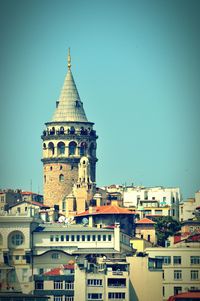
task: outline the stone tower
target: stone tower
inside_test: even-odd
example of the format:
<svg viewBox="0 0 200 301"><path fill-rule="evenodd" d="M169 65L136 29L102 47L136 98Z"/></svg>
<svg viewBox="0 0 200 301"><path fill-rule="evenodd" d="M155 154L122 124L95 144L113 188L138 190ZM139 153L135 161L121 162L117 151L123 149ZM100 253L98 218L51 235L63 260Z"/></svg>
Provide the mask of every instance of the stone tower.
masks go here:
<svg viewBox="0 0 200 301"><path fill-rule="evenodd" d="M73 77L71 70L71 63L70 50L68 56L68 71L64 81L63 87L61 91L59 99L56 103L56 108L53 116L52 121L46 123L46 128L43 132L42 138L43 142L43 156L42 160L43 164L44 186L44 197L45 203L51 206L57 205L61 206L63 200L72 190L73 185L77 183L79 174L78 168L80 160L83 156L88 158L89 162L89 170L87 170L88 176L93 183L97 180L95 179L96 169L96 164L97 160L96 155L96 139L98 138L93 128L94 123L88 121L84 111L83 104L79 96Z"/></svg>

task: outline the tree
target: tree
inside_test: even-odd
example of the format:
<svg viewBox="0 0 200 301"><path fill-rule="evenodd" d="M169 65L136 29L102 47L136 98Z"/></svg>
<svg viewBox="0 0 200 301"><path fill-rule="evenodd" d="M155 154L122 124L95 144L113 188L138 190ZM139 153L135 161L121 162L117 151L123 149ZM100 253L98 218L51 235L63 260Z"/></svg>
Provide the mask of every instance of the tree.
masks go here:
<svg viewBox="0 0 200 301"><path fill-rule="evenodd" d="M165 241L169 238L167 237L171 236L181 229L181 225L179 221L174 220L171 216L164 216L162 217L156 217L153 219L155 223L156 221L155 227L157 239L157 244L164 247L165 245Z"/></svg>

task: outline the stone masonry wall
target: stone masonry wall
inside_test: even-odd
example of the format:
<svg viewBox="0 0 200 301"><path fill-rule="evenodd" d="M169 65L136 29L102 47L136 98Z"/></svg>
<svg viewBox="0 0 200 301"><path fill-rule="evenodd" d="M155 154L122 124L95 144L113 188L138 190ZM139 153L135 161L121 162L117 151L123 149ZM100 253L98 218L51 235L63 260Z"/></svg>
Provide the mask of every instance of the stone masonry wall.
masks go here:
<svg viewBox="0 0 200 301"><path fill-rule="evenodd" d="M73 163L75 164L72 165L68 163L54 163L50 164L44 164L44 168L43 172L44 176L44 204L51 206L58 205L60 210L63 207L61 206L63 198L71 192L73 184L77 182L78 176L78 164ZM60 179L61 175L63 175L63 179L62 180Z"/></svg>

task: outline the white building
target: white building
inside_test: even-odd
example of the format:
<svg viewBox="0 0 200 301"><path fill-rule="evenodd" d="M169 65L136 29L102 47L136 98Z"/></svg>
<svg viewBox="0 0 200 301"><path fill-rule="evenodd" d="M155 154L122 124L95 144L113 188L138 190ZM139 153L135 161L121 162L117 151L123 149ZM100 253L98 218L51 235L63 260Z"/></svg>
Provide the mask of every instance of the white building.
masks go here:
<svg viewBox="0 0 200 301"><path fill-rule="evenodd" d="M180 221L184 221L195 218L194 217L194 213L196 208L200 206L200 191L199 191L195 193L195 198L189 198L185 201L180 203Z"/></svg>

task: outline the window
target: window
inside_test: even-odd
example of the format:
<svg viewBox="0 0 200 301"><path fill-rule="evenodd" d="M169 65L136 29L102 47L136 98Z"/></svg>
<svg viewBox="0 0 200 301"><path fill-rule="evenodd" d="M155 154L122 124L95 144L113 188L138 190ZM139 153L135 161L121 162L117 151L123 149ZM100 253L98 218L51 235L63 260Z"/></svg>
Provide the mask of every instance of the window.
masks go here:
<svg viewBox="0 0 200 301"><path fill-rule="evenodd" d="M150 235L148 233L148 238L147 238L149 242L150 240Z"/></svg>
<svg viewBox="0 0 200 301"><path fill-rule="evenodd" d="M63 282L61 281L56 281L55 279L54 284L54 289L63 289Z"/></svg>
<svg viewBox="0 0 200 301"><path fill-rule="evenodd" d="M96 235L92 235L92 240L95 241L96 239Z"/></svg>
<svg viewBox="0 0 200 301"><path fill-rule="evenodd" d="M10 282L14 282L12 283L16 282L16 271L15 270L11 270L8 274L8 281Z"/></svg>
<svg viewBox="0 0 200 301"><path fill-rule="evenodd" d="M59 236L57 234L55 237L55 241L58 242L59 240Z"/></svg>
<svg viewBox="0 0 200 301"><path fill-rule="evenodd" d="M28 269L27 268L23 268L22 271L22 282L26 282L27 281L28 273Z"/></svg>
<svg viewBox="0 0 200 301"><path fill-rule="evenodd" d="M43 290L44 284L43 280L38 280L40 281L35 281L35 290Z"/></svg>
<svg viewBox="0 0 200 301"><path fill-rule="evenodd" d="M52 235L51 234L50 239L51 242L54 241L54 236Z"/></svg>
<svg viewBox="0 0 200 301"><path fill-rule="evenodd" d="M80 235L77 235L76 238L77 241L80 241Z"/></svg>
<svg viewBox="0 0 200 301"><path fill-rule="evenodd" d="M125 293L119 292L111 292L113 293L109 292L108 295L108 299L125 299Z"/></svg>
<svg viewBox="0 0 200 301"><path fill-rule="evenodd" d="M108 235L108 241L111 241L112 237L111 235Z"/></svg>
<svg viewBox="0 0 200 301"><path fill-rule="evenodd" d="M59 259L60 258L60 254L58 253L52 253L51 258L54 259Z"/></svg>
<svg viewBox="0 0 200 301"><path fill-rule="evenodd" d="M90 235L87 235L87 241L90 241Z"/></svg>
<svg viewBox="0 0 200 301"><path fill-rule="evenodd" d="M163 265L167 265L171 264L171 256L165 256L161 257L163 258ZM160 258L160 257L159 256L159 258Z"/></svg>
<svg viewBox="0 0 200 301"><path fill-rule="evenodd" d="M57 151L59 156L60 155L65 154L65 144L63 142L59 142L57 146Z"/></svg>
<svg viewBox="0 0 200 301"><path fill-rule="evenodd" d="M101 241L101 235L98 235L98 241Z"/></svg>
<svg viewBox="0 0 200 301"><path fill-rule="evenodd" d="M198 280L199 278L199 271L197 270L191 270L191 280Z"/></svg>
<svg viewBox="0 0 200 301"><path fill-rule="evenodd" d="M82 241L85 241L85 235L82 235Z"/></svg>
<svg viewBox="0 0 200 301"><path fill-rule="evenodd" d="M182 280L182 271L180 270L174 270L174 280Z"/></svg>
<svg viewBox="0 0 200 301"><path fill-rule="evenodd" d="M190 256L190 261L192 265L200 265L200 256Z"/></svg>
<svg viewBox="0 0 200 301"><path fill-rule="evenodd" d="M74 290L74 282L65 282L65 289L68 290Z"/></svg>
<svg viewBox="0 0 200 301"><path fill-rule="evenodd" d="M19 254L18 256L17 254L15 257L15 260L19 260L20 258Z"/></svg>
<svg viewBox="0 0 200 301"><path fill-rule="evenodd" d="M69 235L66 235L66 241L69 241Z"/></svg>
<svg viewBox="0 0 200 301"><path fill-rule="evenodd" d="M89 287L90 286L102 286L102 279L88 279L87 283Z"/></svg>
<svg viewBox="0 0 200 301"><path fill-rule="evenodd" d="M50 156L54 155L54 145L51 141L48 145L48 155Z"/></svg>
<svg viewBox="0 0 200 301"><path fill-rule="evenodd" d="M74 301L74 296L65 296L65 301Z"/></svg>
<svg viewBox="0 0 200 301"><path fill-rule="evenodd" d="M80 156L85 156L86 154L87 144L84 142L82 142L80 146Z"/></svg>
<svg viewBox="0 0 200 301"><path fill-rule="evenodd" d="M100 293L89 293L88 296L88 300L102 300L102 294Z"/></svg>
<svg viewBox="0 0 200 301"><path fill-rule="evenodd" d="M44 269L43 268L39 268L38 274L40 275L44 273Z"/></svg>
<svg viewBox="0 0 200 301"><path fill-rule="evenodd" d="M71 241L74 241L75 240L75 236L73 235L71 235Z"/></svg>
<svg viewBox="0 0 200 301"><path fill-rule="evenodd" d="M180 286L176 287L175 285L174 290L174 295L176 295L182 292L182 287Z"/></svg>
<svg viewBox="0 0 200 301"><path fill-rule="evenodd" d="M59 176L59 181L62 182L64 181L64 176L65 175L61 174Z"/></svg>
<svg viewBox="0 0 200 301"><path fill-rule="evenodd" d="M62 296L54 296L54 299L52 300L57 301L62 301L62 299L63 301Z"/></svg>
<svg viewBox="0 0 200 301"><path fill-rule="evenodd" d="M64 235L61 235L61 241L64 241Z"/></svg>
<svg viewBox="0 0 200 301"><path fill-rule="evenodd" d="M165 287L163 285L163 298L165 295Z"/></svg>
<svg viewBox="0 0 200 301"><path fill-rule="evenodd" d="M14 233L11 237L11 241L13 245L17 246L22 245L24 240L23 237L22 233L18 232L16 233Z"/></svg>
<svg viewBox="0 0 200 301"><path fill-rule="evenodd" d="M173 256L173 263L176 265L181 264L181 256Z"/></svg>
<svg viewBox="0 0 200 301"><path fill-rule="evenodd" d="M77 144L73 141L69 143L69 155L75 155L76 151Z"/></svg>
<svg viewBox="0 0 200 301"><path fill-rule="evenodd" d="M103 235L103 241L106 241L106 235Z"/></svg>

